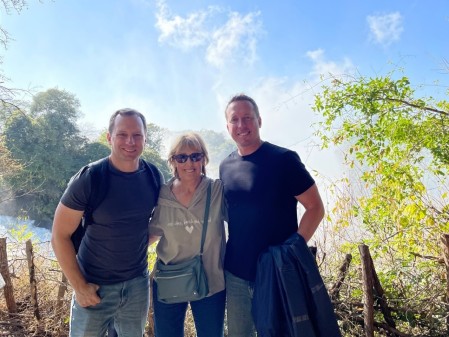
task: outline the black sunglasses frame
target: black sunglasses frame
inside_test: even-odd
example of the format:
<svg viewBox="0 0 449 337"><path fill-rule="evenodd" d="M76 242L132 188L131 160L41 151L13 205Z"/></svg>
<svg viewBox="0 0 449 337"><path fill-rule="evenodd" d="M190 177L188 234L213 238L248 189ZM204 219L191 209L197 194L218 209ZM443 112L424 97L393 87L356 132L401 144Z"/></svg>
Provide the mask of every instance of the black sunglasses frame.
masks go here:
<svg viewBox="0 0 449 337"><path fill-rule="evenodd" d="M181 154L173 155L172 158L174 160L178 163L186 163L189 158L191 162L196 162L201 161L204 157L204 153L198 152L194 152L196 153L192 153L189 155L185 154Z"/></svg>

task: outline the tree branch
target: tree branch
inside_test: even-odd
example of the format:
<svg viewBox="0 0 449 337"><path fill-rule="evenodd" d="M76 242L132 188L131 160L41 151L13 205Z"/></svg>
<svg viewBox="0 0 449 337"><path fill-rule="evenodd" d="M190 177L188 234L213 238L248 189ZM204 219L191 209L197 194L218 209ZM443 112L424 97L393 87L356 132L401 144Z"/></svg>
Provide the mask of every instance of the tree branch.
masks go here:
<svg viewBox="0 0 449 337"><path fill-rule="evenodd" d="M447 117L449 117L449 112L445 111L430 107L424 106L425 107L403 100L394 98L386 97L382 99L384 99L388 101L397 102L406 105L410 107L437 113L443 115Z"/></svg>

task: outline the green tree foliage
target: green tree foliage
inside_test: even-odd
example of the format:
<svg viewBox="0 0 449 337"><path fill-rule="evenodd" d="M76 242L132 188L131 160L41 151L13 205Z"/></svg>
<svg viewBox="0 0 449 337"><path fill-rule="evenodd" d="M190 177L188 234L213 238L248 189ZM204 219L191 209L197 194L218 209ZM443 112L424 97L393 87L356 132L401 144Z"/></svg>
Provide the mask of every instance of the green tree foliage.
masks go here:
<svg viewBox="0 0 449 337"><path fill-rule="evenodd" d="M87 146L87 139L81 135L76 123L79 113L79 102L74 95L62 90L50 89L45 92L39 93L34 97L28 114L16 112L6 121L4 133L6 144L13 157L23 165L23 170L9 179L10 184L14 186L22 185L22 189L16 190L16 195L28 195L18 201L33 219L50 219L67 182L67 178L77 170L85 160L84 151Z"/></svg>
<svg viewBox="0 0 449 337"><path fill-rule="evenodd" d="M429 310L430 316L436 312L441 312L441 302L434 300L445 291L436 271L436 259L424 259L423 256L441 257L440 234L449 233L448 177L449 163L449 104L446 100L437 101L431 97L419 98L406 77L394 79L392 74L385 77L369 78L336 79L315 98L314 109L325 118L319 125L318 134L321 138L323 147L340 146L344 148L344 158L350 169L350 177L344 181L357 186L356 175L360 180L361 189L351 188L353 195L337 195L335 211L330 214L331 221L340 229L352 225L351 231L362 231L361 240L369 246L379 265L382 280L390 293L400 298L410 298L408 305L415 305L421 310Z"/></svg>
<svg viewBox="0 0 449 337"><path fill-rule="evenodd" d="M147 146L146 146L142 155L142 158L155 165L160 170L166 181L171 177L171 174L168 165L167 161L161 157L159 153L152 149Z"/></svg>
<svg viewBox="0 0 449 337"><path fill-rule="evenodd" d="M222 161L225 157L235 150L236 147L234 143L228 136L221 132L217 132L212 130L200 130L198 133L202 136L205 142L209 152L210 159L212 163L218 163Z"/></svg>
<svg viewBox="0 0 449 337"><path fill-rule="evenodd" d="M0 135L0 203L14 198L13 189L6 183L7 179L16 173L23 169L19 162L13 159L11 153L7 148L5 144L4 137Z"/></svg>
<svg viewBox="0 0 449 337"><path fill-rule="evenodd" d="M87 143L81 150L81 156L83 159L83 163L80 165L82 166L88 163L93 162L101 158L103 158L109 155L110 153L110 149L108 145L102 142L97 140L97 141Z"/></svg>
<svg viewBox="0 0 449 337"><path fill-rule="evenodd" d="M168 130L160 127L153 123L148 123L147 126L147 146L151 149L155 151L157 153L162 153L164 150L164 140L168 132Z"/></svg>
<svg viewBox="0 0 449 337"><path fill-rule="evenodd" d="M366 196L359 199L358 212L363 224L369 231L378 235L382 232L386 235L384 243L391 244L401 252L407 253L413 249L422 253L435 252L435 242L427 242L437 238L439 234L449 231L448 205L445 201L447 189L446 178L449 167L449 106L447 101L435 102L432 98L424 99L414 97L414 91L406 77L395 80L389 77L381 78L367 79L362 78L347 82L334 81L333 86L324 88L323 94L316 96L315 110L321 113L325 118L319 131L324 146L345 144L349 147L345 154L345 160L352 167L356 166L362 170L361 178L365 183L369 192Z"/></svg>
<svg viewBox="0 0 449 337"><path fill-rule="evenodd" d="M165 151L164 146L164 140L168 132L168 130L160 127L153 123L147 123L147 138L146 145L144 151L142 155L143 158L157 166L164 176L165 180L168 180L171 176L167 161L160 156Z"/></svg>

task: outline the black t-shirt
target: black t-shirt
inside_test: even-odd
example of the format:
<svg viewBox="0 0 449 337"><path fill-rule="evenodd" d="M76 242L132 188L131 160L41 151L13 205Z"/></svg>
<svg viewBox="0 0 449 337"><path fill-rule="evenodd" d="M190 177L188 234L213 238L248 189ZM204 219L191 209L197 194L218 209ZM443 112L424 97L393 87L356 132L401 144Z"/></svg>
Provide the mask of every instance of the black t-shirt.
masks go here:
<svg viewBox="0 0 449 337"><path fill-rule="evenodd" d="M261 252L269 246L281 244L293 233L298 230L297 206L298 202L295 196L302 194L315 183L298 156L296 152L269 143L265 141L257 151L247 156L241 156L235 151L224 159L220 166L220 177L224 184L224 191L228 207L229 220L228 225L229 236L226 248L225 263L225 268L236 276L249 281L255 281L257 261Z"/></svg>
<svg viewBox="0 0 449 337"><path fill-rule="evenodd" d="M81 243L77 257L81 270L87 281L99 284L111 284L132 279L147 272L147 250L149 237L148 228L150 215L157 201L152 175L148 171L142 161L140 167L136 172L123 172L119 171L109 164L109 184L106 197L103 201L94 211L92 215L93 223L88 226L86 233ZM82 174L74 176L68 186L61 199L61 203L70 208L77 210L85 210L91 189L89 175L89 169Z"/></svg>

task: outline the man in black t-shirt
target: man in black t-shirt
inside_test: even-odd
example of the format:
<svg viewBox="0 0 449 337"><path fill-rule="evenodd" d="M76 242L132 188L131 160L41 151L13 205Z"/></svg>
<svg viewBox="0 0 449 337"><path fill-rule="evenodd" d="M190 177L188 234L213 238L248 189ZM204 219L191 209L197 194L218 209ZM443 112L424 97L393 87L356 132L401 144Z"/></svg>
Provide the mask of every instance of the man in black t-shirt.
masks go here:
<svg viewBox="0 0 449 337"><path fill-rule="evenodd" d="M262 141L258 132L262 122L257 105L253 99L242 94L233 97L226 106L225 112L228 131L235 142L238 149L223 160L220 166L220 177L224 184L224 191L227 203L229 219L228 224L229 237L226 248L225 265L228 333L228 337L244 337L257 336L251 314L251 303L254 283L256 275L257 260L261 252L270 246L281 244L295 232L304 237L306 241L310 239L324 216L324 207L315 182L306 169L296 152ZM298 224L297 211L298 201L305 210Z"/></svg>
<svg viewBox="0 0 449 337"><path fill-rule="evenodd" d="M88 226L77 255L70 237L76 229L87 207L92 189L91 169L80 170L70 181L55 212L51 241L56 257L74 292L71 306L70 329L70 336L104 336L108 326L112 321L119 335L138 337L143 336L149 305L149 290L147 258L147 251L149 239L148 225L150 216L155 205L158 193L155 189L152 175L148 173L149 168L140 157L144 148L146 139L146 120L142 114L132 109L120 109L111 116L107 137L111 150L107 165L108 183L106 195L101 203L92 213L92 223ZM157 168L154 171L159 174L158 179L162 179Z"/></svg>

